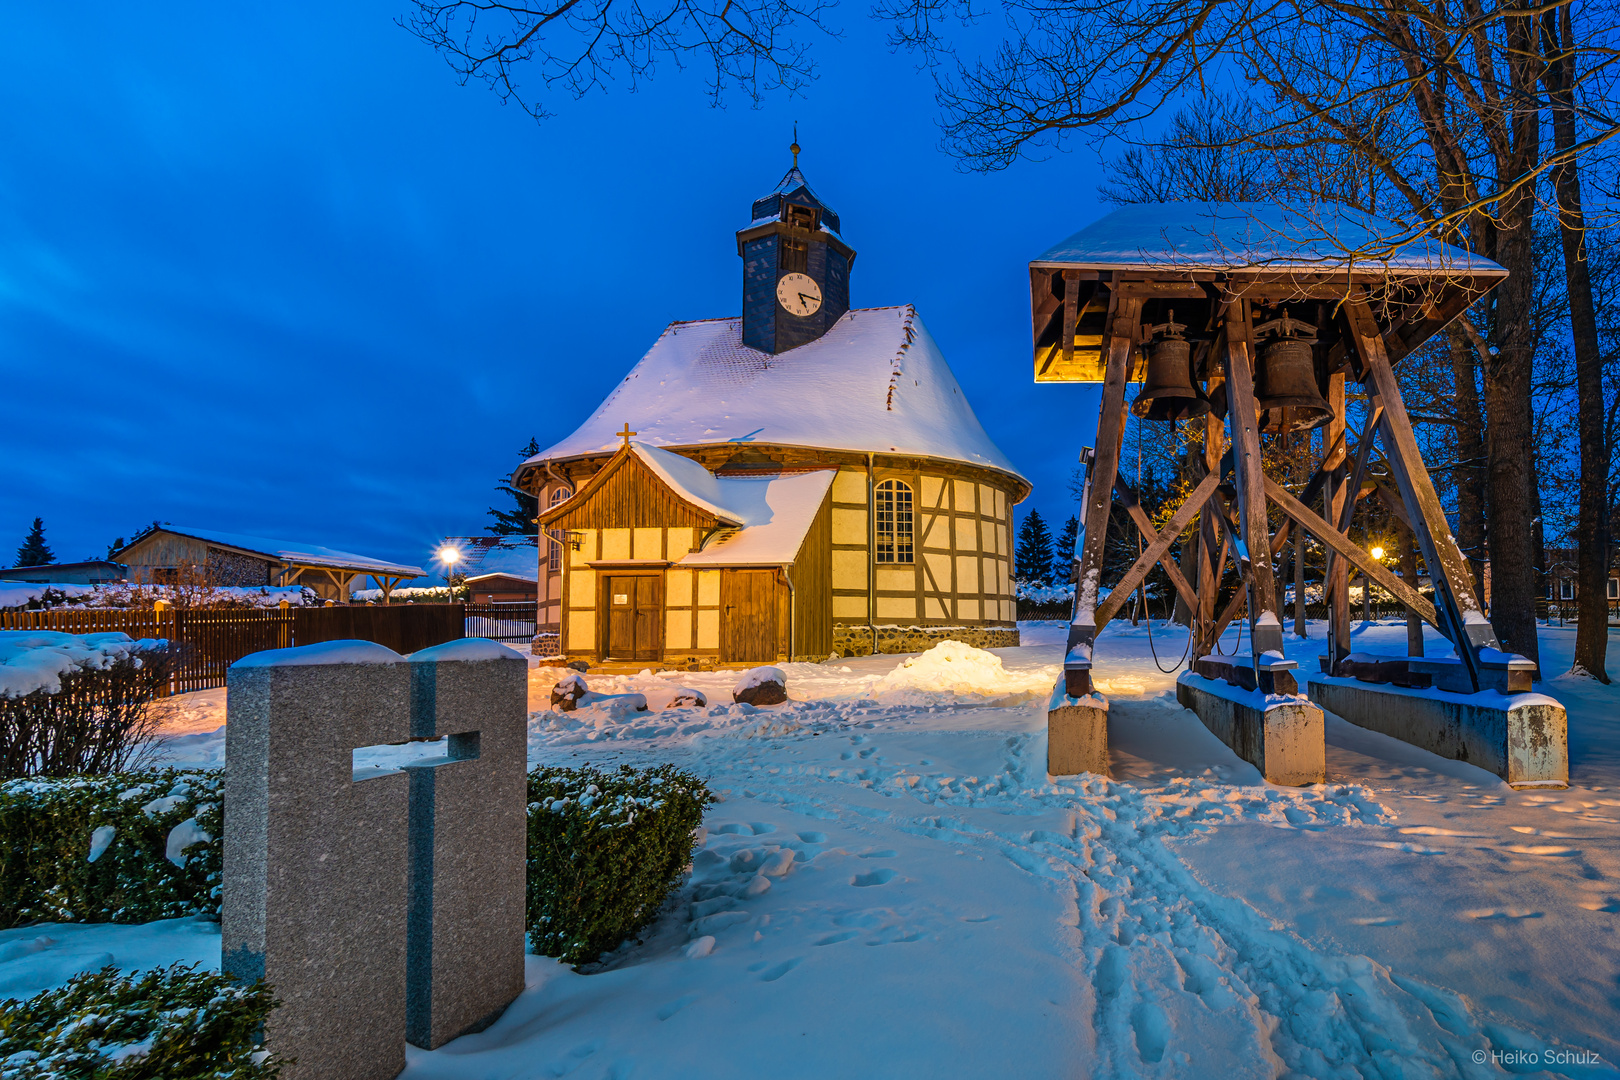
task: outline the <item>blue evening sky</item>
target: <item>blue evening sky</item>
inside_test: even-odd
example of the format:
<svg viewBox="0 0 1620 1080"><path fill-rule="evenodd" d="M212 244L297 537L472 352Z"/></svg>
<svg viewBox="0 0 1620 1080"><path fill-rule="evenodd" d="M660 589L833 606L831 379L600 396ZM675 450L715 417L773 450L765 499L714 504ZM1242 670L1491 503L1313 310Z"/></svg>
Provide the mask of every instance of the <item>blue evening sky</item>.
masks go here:
<svg viewBox="0 0 1620 1080"><path fill-rule="evenodd" d="M403 4L370 1L338 5L34 5L13 11L0 50L0 462L0 566L39 514L59 560L93 558L152 519L320 543L378 556L424 561L436 537L484 531L493 485L532 434L545 446L580 423L672 320L736 314L741 275L733 233L786 169L792 122L799 121L805 173L837 211L859 256L851 282L855 306L914 303L938 340L988 432L1036 486L1032 505L1057 524L1075 508L1067 487L1076 453L1095 430L1095 388L1031 383L1026 261L1098 215L1096 155L1082 149L989 176L964 173L939 148L931 85L854 4L834 13L845 38L816 41L821 77L800 97L709 107L699 76L665 65L646 88L554 102L558 117L540 125L479 85L460 86L433 50L394 24Z"/></svg>

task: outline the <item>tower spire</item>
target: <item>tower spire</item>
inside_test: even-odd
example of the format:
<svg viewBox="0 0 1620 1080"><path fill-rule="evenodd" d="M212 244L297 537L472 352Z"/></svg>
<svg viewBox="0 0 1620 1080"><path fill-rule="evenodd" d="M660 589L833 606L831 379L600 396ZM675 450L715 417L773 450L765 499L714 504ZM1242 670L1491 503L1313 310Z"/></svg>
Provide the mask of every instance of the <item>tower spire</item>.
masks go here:
<svg viewBox="0 0 1620 1080"><path fill-rule="evenodd" d="M793 128L793 140L790 146L790 150L793 157L793 168L797 169L799 153L802 151L797 138L797 125L795 120Z"/></svg>

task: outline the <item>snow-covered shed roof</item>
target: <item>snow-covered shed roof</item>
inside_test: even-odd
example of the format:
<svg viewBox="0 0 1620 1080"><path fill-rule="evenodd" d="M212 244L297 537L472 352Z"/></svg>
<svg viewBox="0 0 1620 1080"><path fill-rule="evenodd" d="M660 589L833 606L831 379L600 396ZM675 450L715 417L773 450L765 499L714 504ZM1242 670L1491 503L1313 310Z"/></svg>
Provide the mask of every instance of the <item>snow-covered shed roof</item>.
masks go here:
<svg viewBox="0 0 1620 1080"><path fill-rule="evenodd" d="M722 480L695 461L641 442L631 442L632 450L642 462L680 497L728 524L741 526L747 520L728 508L721 491Z"/></svg>
<svg viewBox="0 0 1620 1080"><path fill-rule="evenodd" d="M1410 235L1412 231L1393 222L1336 204L1301 207L1267 203L1186 202L1128 205L1098 219L1034 259L1030 265L1129 270L1216 270L1251 269L1324 271L1336 269L1395 270L1410 274L1461 273L1505 276L1508 271L1492 261L1429 237L1420 237L1383 258L1372 257L1393 240Z"/></svg>
<svg viewBox="0 0 1620 1080"><path fill-rule="evenodd" d="M315 544L287 541L165 523L158 527L163 531L252 554L262 555L292 565L342 569L371 574L405 577L423 576L426 572L419 567L376 559Z"/></svg>
<svg viewBox="0 0 1620 1080"><path fill-rule="evenodd" d="M720 533L700 551L690 553L677 561L682 566L786 565L794 561L832 483L836 470L820 470L812 472L748 478L716 477L721 497L734 516L744 523L737 531Z"/></svg>
<svg viewBox="0 0 1620 1080"><path fill-rule="evenodd" d="M469 582L497 574L529 582L538 582L538 570L539 550L537 543L526 537L503 537L500 541L488 547L475 557L470 558L463 572Z"/></svg>
<svg viewBox="0 0 1620 1080"><path fill-rule="evenodd" d="M542 462L612 452L621 444L616 431L627 421L643 444L658 447L688 447L708 444L753 443L933 457L987 467L1023 478L983 429L940 350L914 309L909 306L849 310L822 338L774 356L743 346L739 317L672 323L606 400L572 435L525 462L518 470Z"/></svg>

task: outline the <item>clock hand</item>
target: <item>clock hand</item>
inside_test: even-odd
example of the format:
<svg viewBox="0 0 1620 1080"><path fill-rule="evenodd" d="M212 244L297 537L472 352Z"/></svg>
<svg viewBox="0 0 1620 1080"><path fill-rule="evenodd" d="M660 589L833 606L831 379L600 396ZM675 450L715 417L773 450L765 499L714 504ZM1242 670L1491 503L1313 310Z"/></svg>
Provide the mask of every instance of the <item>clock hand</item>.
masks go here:
<svg viewBox="0 0 1620 1080"><path fill-rule="evenodd" d="M798 296L805 306L809 306L813 302L815 298L802 293Z"/></svg>

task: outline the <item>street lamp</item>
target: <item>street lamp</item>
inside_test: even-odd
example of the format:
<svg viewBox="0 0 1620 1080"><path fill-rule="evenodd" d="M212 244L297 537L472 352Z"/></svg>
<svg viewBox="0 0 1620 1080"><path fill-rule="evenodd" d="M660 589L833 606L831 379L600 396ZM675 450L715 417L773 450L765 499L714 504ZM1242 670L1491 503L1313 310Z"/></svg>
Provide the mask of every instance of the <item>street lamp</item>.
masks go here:
<svg viewBox="0 0 1620 1080"><path fill-rule="evenodd" d="M456 546L446 543L437 551L437 558L444 564L447 584L448 599L453 602L454 594L453 575L455 564L463 558L463 552Z"/></svg>

